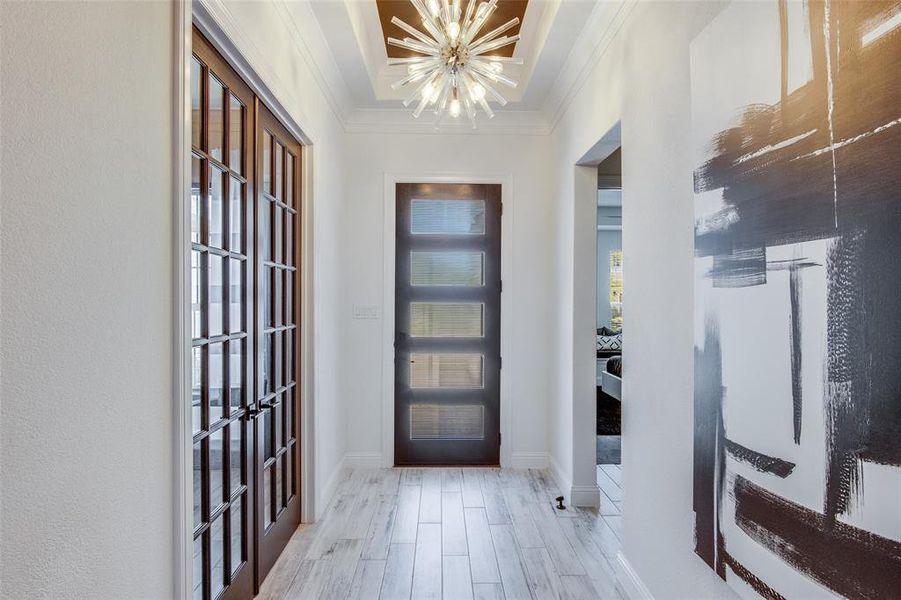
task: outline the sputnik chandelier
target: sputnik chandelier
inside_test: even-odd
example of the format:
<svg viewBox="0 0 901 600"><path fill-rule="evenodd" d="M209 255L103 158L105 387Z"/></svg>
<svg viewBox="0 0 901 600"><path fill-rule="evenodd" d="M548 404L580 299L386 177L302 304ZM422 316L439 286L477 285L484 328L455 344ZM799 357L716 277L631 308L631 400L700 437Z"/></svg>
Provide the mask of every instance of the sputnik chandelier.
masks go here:
<svg viewBox="0 0 901 600"><path fill-rule="evenodd" d="M490 119L495 115L489 104L489 97L503 107L508 102L494 87L500 83L516 89L517 82L503 74L504 64L522 64L522 59L487 54L517 42L520 35L498 37L519 23L519 19L515 18L477 38L476 37L497 7L498 0L482 1L468 0L465 11L461 9L461 0L410 0L421 18L422 25L427 33L422 32L394 16L391 22L411 35L401 40L389 36L388 44L415 52L423 56L388 59L388 65L407 65L407 76L391 85L394 90L413 85L414 89L402 104L407 107L419 101L412 115L417 118L428 108L437 115L436 127L446 113L457 119L464 110L475 129L475 116L480 107Z"/></svg>

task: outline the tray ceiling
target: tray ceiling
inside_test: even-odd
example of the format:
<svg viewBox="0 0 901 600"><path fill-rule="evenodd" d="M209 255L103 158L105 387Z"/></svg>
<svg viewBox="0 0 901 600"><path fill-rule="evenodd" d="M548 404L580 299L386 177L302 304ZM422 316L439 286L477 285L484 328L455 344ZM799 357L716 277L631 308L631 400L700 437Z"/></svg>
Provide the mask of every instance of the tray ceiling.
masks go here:
<svg viewBox="0 0 901 600"><path fill-rule="evenodd" d="M376 0L382 35L388 57L397 58L419 56L417 53L387 44L387 37L393 37L399 39L410 36L406 32L391 23L392 17L396 16L408 24L422 31L421 21L415 8L409 0ZM497 8L482 28L482 33L490 31L514 18L520 18L520 24L507 31L505 35L511 36L519 33L529 0L499 0ZM512 44L489 54L499 56L513 56L516 44ZM461 0L461 5L465 11L466 5L466 0Z"/></svg>

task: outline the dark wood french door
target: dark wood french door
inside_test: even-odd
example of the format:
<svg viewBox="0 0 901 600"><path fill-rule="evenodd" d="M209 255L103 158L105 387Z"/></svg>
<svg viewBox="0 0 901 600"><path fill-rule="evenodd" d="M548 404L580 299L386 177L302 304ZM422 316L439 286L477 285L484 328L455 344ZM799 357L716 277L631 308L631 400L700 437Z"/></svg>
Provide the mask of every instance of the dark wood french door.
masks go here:
<svg viewBox="0 0 901 600"><path fill-rule="evenodd" d="M193 506L193 597L197 600L236 600L252 598L292 532L300 522L299 400L296 316L299 312L298 246L301 148L195 27L192 41L191 82L192 121L191 254Z"/></svg>
<svg viewBox="0 0 901 600"><path fill-rule="evenodd" d="M256 438L254 473L257 486L257 537L259 582L265 577L300 522L299 397L297 378L299 367L297 318L299 313L297 254L300 221L299 204L301 146L261 102L257 110L257 245L257 351L256 372L257 401L254 413Z"/></svg>
<svg viewBox="0 0 901 600"><path fill-rule="evenodd" d="M247 415L253 361L248 359L253 348L250 286L253 280L251 211L254 180L253 165L253 94L195 29L191 67L192 128L191 261L192 342L192 407L194 510L193 580L195 599L253 597L254 573L250 543L254 506L251 465L249 459L252 434Z"/></svg>
<svg viewBox="0 0 901 600"><path fill-rule="evenodd" d="M500 328L500 299L501 185L464 184L401 184L396 187L395 385L395 464L400 465L495 465L499 464Z"/></svg>

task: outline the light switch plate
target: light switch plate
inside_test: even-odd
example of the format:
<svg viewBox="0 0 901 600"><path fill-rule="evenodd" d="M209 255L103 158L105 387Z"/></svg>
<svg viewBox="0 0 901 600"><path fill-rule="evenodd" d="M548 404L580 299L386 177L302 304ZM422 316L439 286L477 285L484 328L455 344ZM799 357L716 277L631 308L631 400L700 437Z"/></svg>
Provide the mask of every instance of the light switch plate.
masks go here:
<svg viewBox="0 0 901 600"><path fill-rule="evenodd" d="M369 304L355 304L353 307L354 320L377 320L380 316L380 309L379 305Z"/></svg>

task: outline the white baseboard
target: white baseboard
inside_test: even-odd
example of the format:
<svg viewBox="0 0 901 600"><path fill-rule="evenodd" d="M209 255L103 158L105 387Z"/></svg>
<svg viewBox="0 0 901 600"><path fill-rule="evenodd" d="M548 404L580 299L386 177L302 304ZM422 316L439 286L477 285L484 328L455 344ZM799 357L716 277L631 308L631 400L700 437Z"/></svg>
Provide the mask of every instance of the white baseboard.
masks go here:
<svg viewBox="0 0 901 600"><path fill-rule="evenodd" d="M510 465L504 465L504 467L518 469L547 469L549 466L549 457L547 452L520 452L514 451L511 455Z"/></svg>
<svg viewBox="0 0 901 600"><path fill-rule="evenodd" d="M613 565L618 578L628 597L632 600L653 600L653 596L633 568L621 550L617 555Z"/></svg>
<svg viewBox="0 0 901 600"><path fill-rule="evenodd" d="M382 456L381 452L347 452L344 457L344 464L345 468L358 469L377 469L383 467Z"/></svg>
<svg viewBox="0 0 901 600"><path fill-rule="evenodd" d="M584 507L598 507L600 503L600 490L597 485L581 486L572 485L571 489L570 498L570 503L575 506Z"/></svg>
<svg viewBox="0 0 901 600"><path fill-rule="evenodd" d="M330 504L345 473L345 457L343 457L332 471L321 490L315 510L314 519L317 521L322 517Z"/></svg>

